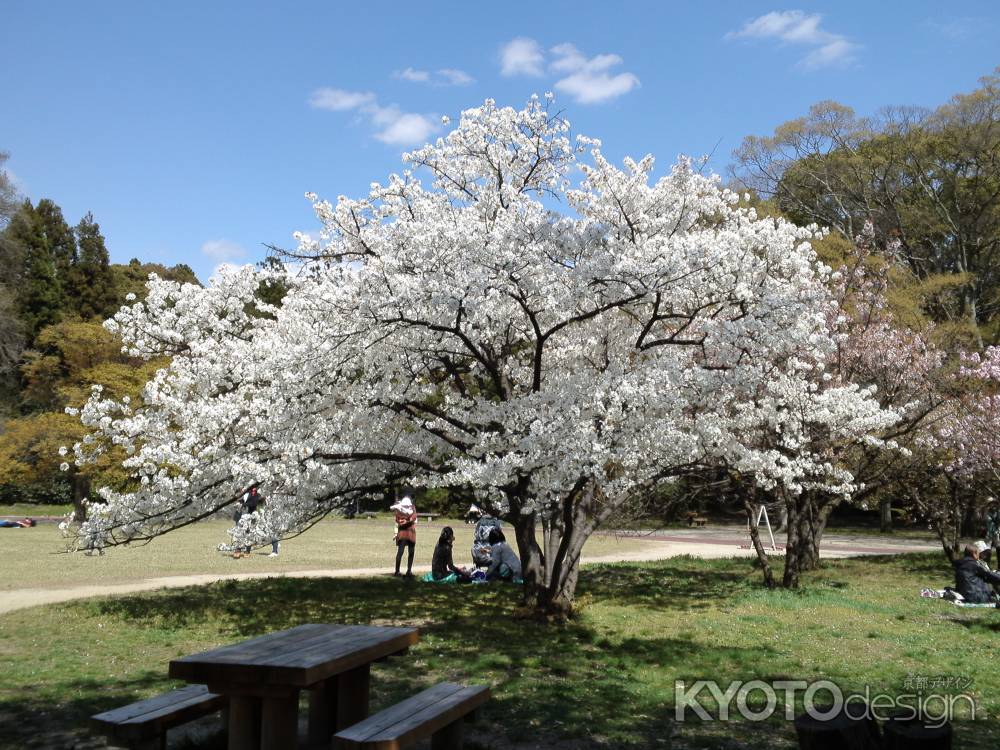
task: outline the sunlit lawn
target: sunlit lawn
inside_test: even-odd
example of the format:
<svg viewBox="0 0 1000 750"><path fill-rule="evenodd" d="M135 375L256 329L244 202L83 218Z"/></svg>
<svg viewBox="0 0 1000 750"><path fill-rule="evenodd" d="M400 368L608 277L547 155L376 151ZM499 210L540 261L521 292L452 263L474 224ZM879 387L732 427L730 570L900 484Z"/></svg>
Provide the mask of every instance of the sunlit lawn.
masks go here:
<svg viewBox="0 0 1000 750"><path fill-rule="evenodd" d="M580 618L566 626L548 626L512 618L518 592L512 587L431 585L392 579L274 579L217 583L208 586L35 608L0 616L0 747L13 748L84 732L87 715L169 688L165 665L173 657L306 622L405 624L421 627L421 641L404 661L393 660L374 669L375 705L384 705L444 678L489 683L496 689L479 734L544 747L561 739L560 748L794 747L794 732L784 719L758 724L674 722L674 679L832 679L848 690L876 689L899 693L909 676L968 676L982 712L1000 712L1000 673L994 662L1000 616L995 610L961 610L939 600L920 599L919 588L948 581L941 554L835 561L808 579L802 592L766 592L746 560L702 560L678 558L662 562L589 567L580 580ZM996 748L1000 727L992 721L957 723L956 748ZM506 748L480 740L470 748Z"/></svg>
<svg viewBox="0 0 1000 750"><path fill-rule="evenodd" d="M0 505L0 515L5 516L32 517L51 516L64 516L72 511L72 505L52 504L39 504L15 503L13 504Z"/></svg>
<svg viewBox="0 0 1000 750"><path fill-rule="evenodd" d="M86 556L81 553L65 554L66 542L54 525L40 525L30 529L0 529L3 554L3 572L0 589L44 587L67 587L80 584L120 583L156 577L198 574L259 573L317 569L383 568L390 573L394 563L393 524L390 518L350 520L324 520L305 533L282 543L279 558L268 558L269 546L255 552L249 558L236 559L218 552L218 544L228 542L227 531L233 524L223 521L210 521L184 528L146 544L109 549L104 556ZM433 548L442 527L449 522L456 531L455 558L457 564L471 564L472 527L462 522L435 519L434 524L420 523L414 564L430 565ZM650 548L659 543L638 539L619 539L602 535L592 537L585 549L585 556L597 556L628 553Z"/></svg>

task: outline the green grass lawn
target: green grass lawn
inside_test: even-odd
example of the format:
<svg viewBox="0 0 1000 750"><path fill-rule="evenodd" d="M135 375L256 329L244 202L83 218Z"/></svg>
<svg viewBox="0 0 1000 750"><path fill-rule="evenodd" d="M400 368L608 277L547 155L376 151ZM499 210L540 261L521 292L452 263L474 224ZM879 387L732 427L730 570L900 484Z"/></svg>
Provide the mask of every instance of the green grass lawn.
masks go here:
<svg viewBox="0 0 1000 750"><path fill-rule="evenodd" d="M929 529L915 525L901 526L897 525L890 533L884 533L875 525L845 524L832 524L827 527L827 533L840 535L859 536L870 536L892 541L911 540L925 541L937 544L939 540L937 534Z"/></svg>
<svg viewBox="0 0 1000 750"><path fill-rule="evenodd" d="M81 553L65 554L66 543L55 525L40 525L30 529L0 529L4 561L0 591L35 587L60 588L86 584L121 583L163 576L249 572L259 573L317 569L383 568L390 572L394 563L393 521L387 517L370 520L324 520L305 533L282 543L279 558L267 558L270 545L246 558L236 560L217 551L219 543L228 541L227 530L233 525L225 521L207 521L180 529L146 544L109 549L105 555L89 557ZM595 535L586 545L585 554L593 557L640 551L659 544L648 540L600 535ZM434 545L446 520L435 520L434 524L419 524L415 564L430 565ZM456 521L451 521L456 533L455 558L457 564L471 564L472 526Z"/></svg>
<svg viewBox="0 0 1000 750"><path fill-rule="evenodd" d="M488 733L504 737L504 744L469 743L472 748L538 747L591 748L794 747L794 731L782 718L759 724L673 720L674 680L833 679L846 690L872 688L899 693L910 676L970 678L980 710L995 716L1000 709L1000 672L994 665L1000 614L993 610L962 610L917 596L922 585L946 583L948 570L939 554L833 561L808 578L802 592L765 591L747 561L680 558L654 563L589 566L580 579L580 616L565 627L513 619L518 594L513 587L462 587L405 582L387 577L363 579L272 579L218 583L207 586L33 608L0 617L0 748L18 748L83 734L87 715L172 687L164 675L170 658L307 622L400 624L420 626L422 639L406 658L375 666L373 681L376 708L442 679L487 682L496 688L483 720ZM996 748L1000 726L993 720L956 723L956 748Z"/></svg>
<svg viewBox="0 0 1000 750"><path fill-rule="evenodd" d="M73 510L73 506L69 504L39 504L15 503L14 504L0 505L0 516L38 517L47 516L65 516Z"/></svg>

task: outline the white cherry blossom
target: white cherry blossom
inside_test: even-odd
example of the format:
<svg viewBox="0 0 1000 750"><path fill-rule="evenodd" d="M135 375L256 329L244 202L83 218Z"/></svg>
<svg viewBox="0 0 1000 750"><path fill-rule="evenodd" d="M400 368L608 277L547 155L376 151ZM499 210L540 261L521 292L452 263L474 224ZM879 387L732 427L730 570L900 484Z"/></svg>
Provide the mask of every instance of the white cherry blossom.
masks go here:
<svg viewBox="0 0 1000 750"><path fill-rule="evenodd" d="M270 500L259 523L233 528L237 542L258 543L300 529L359 495L378 494L391 482L466 488L513 523L524 564L528 599L547 611L570 607L582 543L615 508L689 466L719 461L794 491L816 481L848 493L853 478L809 451L811 430L854 436L876 434L896 417L880 409L870 390L853 385L814 388L836 344L827 323L835 314L824 268L808 244L816 230L764 217L682 159L656 180L652 156L612 165L592 138L570 139L569 123L549 112L550 101L533 98L522 111L487 103L463 113L455 131L405 156L406 170L372 186L367 196L327 201L309 193L322 228L317 236L298 235L294 274L243 267L222 271L208 289L150 277L148 299L124 308L108 323L132 356L173 358L131 403L117 402L95 390L81 417L100 439L76 448L80 463L112 443L125 447L133 485L105 489L83 533L109 544L156 535L226 510L253 484ZM263 304L256 295L261 283L279 283L289 289L280 307ZM758 438L764 431L781 435L764 450Z"/></svg>

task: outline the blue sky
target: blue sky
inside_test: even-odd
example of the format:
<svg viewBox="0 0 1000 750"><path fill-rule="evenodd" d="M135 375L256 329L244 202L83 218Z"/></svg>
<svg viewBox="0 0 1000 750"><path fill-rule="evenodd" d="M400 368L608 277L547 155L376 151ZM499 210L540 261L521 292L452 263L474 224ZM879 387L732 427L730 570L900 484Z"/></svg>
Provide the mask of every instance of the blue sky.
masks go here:
<svg viewBox="0 0 1000 750"><path fill-rule="evenodd" d="M714 154L710 165L721 173L745 134L766 134L823 98L841 101L865 115L888 103L936 106L1000 64L1000 3L972 0L957 4L911 0L895 2L503 2L262 3L246 2L6 2L0 32L6 73L0 98L0 150L11 151L10 170L26 196L56 200L72 223L90 210L103 228L114 262L136 258L168 264L188 262L204 281L219 262L250 262L264 257L263 242L292 246L292 232L316 228L305 193L358 195L400 167L399 155L416 141L438 134L441 115L453 117L488 98L520 107L532 93L552 90L575 131L603 139L607 156L655 154L662 171L680 154Z"/></svg>

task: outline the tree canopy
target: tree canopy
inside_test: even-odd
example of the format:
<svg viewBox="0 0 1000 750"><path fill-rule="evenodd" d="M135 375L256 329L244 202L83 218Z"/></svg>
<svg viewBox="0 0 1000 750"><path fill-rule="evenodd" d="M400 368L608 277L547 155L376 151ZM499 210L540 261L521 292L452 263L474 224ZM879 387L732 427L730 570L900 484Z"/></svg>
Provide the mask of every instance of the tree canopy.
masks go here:
<svg viewBox="0 0 1000 750"><path fill-rule="evenodd" d="M404 156L408 168L357 200L341 196L335 204L310 196L323 229L318 238L300 235L295 257L310 273L248 268L224 274L211 289L155 279L144 302L124 308L107 324L137 357L172 357L133 402L95 393L81 414L94 442L76 447L82 465L109 444L124 446L137 491L101 491L108 502L82 531L112 544L162 533L215 513L255 484L271 499L269 515L251 534L284 533L400 476L425 486L463 486L513 523L524 567L528 602L544 611L565 612L571 605L582 544L604 519L633 496L695 464L723 464L755 477L763 486L823 486L832 492L849 492L852 477L807 447L817 430L833 437L876 433L898 419L855 383L814 385L835 347L827 273L808 242L816 233L779 218L764 217L683 160L654 182L652 156L614 167L591 138L568 139L569 125L536 99L520 112L488 102L467 112L449 136ZM280 283L287 291L279 308L256 294L262 283ZM766 446L753 438L765 429L775 436Z"/></svg>
<svg viewBox="0 0 1000 750"><path fill-rule="evenodd" d="M850 108L831 101L814 105L807 116L780 125L771 136L749 136L735 154L734 173L744 184L773 199L781 212L793 220L829 226L851 242L868 222L874 228L877 244L899 258L924 286L925 309L937 322L949 325L951 334L977 347L1000 338L1000 138L1000 69L980 80L980 87L935 109L889 108L872 117L858 117Z"/></svg>

